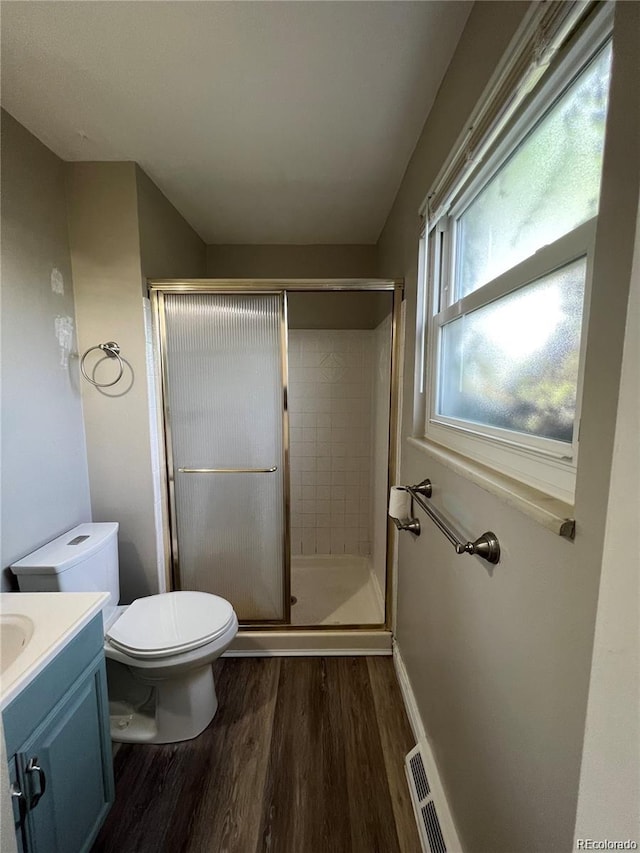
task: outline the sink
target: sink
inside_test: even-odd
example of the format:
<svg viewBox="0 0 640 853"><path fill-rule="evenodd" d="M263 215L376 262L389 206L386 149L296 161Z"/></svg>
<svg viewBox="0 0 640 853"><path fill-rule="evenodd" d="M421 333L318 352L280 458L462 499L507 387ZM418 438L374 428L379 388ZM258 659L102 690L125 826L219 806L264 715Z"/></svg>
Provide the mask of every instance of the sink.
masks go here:
<svg viewBox="0 0 640 853"><path fill-rule="evenodd" d="M0 674L4 673L17 659L26 648L33 634L34 628L34 623L29 617L17 614L1 614L0 619Z"/></svg>
<svg viewBox="0 0 640 853"><path fill-rule="evenodd" d="M0 594L0 711L4 710L21 691L25 689L58 653L61 649L73 639L91 619L101 612L109 597L107 593L97 592L41 592L35 593L7 592Z"/></svg>

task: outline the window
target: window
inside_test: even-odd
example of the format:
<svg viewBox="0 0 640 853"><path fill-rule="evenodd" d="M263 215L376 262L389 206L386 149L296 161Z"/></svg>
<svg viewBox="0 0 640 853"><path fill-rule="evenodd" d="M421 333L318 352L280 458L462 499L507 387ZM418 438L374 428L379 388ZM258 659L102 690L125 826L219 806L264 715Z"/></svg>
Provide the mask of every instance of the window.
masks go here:
<svg viewBox="0 0 640 853"><path fill-rule="evenodd" d="M586 320L595 228L598 208L611 59L611 43L601 38L599 43L573 50L551 71L493 147L493 151L440 208L445 211L429 223L422 252L428 277L426 436L562 499L573 500L578 446L580 397Z"/></svg>

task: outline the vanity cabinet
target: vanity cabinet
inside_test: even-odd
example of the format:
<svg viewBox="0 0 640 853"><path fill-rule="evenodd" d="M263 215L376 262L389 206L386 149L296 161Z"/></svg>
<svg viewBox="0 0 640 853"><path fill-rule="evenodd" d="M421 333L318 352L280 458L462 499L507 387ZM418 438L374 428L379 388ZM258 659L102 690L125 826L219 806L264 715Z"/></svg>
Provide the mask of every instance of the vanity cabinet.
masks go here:
<svg viewBox="0 0 640 853"><path fill-rule="evenodd" d="M98 614L7 707L3 714L18 850L22 853L79 853L90 849L113 801L114 789L103 642L102 616Z"/></svg>

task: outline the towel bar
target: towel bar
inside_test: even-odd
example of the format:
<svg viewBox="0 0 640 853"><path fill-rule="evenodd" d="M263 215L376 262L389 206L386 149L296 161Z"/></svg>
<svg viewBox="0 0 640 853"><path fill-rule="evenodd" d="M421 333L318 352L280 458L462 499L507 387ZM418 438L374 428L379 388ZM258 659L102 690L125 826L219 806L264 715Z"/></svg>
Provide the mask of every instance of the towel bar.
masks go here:
<svg viewBox="0 0 640 853"><path fill-rule="evenodd" d="M497 537L492 531L487 531L475 540L465 542L448 520L435 508L426 503L425 498L430 498L432 494L432 484L428 478L414 486L404 486L400 487L409 493L413 501L426 513L451 543L454 547L457 554L466 553L479 556L493 564L498 564L500 557L500 545ZM420 521L415 518L411 518L406 521L393 520L399 530L408 530L416 535L420 535Z"/></svg>
<svg viewBox="0 0 640 853"><path fill-rule="evenodd" d="M277 471L277 466L267 468L190 468L184 467L178 468L178 473L215 474L232 474L255 473L272 473Z"/></svg>

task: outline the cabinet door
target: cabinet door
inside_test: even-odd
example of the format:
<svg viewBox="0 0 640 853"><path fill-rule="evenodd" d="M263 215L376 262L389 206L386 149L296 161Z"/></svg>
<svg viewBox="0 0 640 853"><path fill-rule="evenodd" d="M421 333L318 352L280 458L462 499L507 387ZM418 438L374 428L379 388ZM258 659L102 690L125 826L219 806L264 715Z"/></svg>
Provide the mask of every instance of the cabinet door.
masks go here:
<svg viewBox="0 0 640 853"><path fill-rule="evenodd" d="M19 773L23 780L27 799L29 848L34 853L78 853L89 850L113 799L113 781L110 748L107 738L106 699L106 684L104 661L100 660L63 698L26 743L18 755Z"/></svg>

